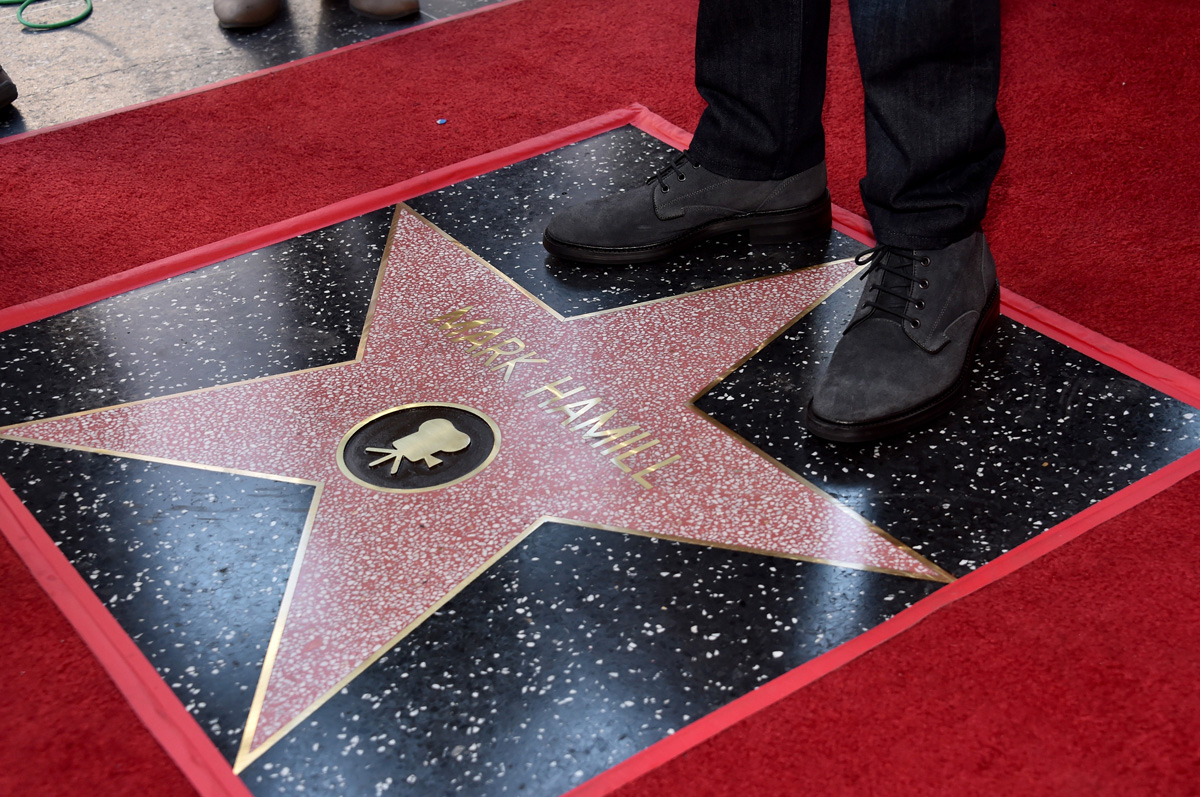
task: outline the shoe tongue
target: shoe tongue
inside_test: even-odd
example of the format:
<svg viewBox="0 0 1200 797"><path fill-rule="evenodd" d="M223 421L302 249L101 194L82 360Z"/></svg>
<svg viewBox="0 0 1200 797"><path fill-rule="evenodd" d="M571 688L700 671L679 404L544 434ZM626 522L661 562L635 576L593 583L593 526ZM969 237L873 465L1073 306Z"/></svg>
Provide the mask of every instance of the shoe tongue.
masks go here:
<svg viewBox="0 0 1200 797"><path fill-rule="evenodd" d="M907 301L904 297L909 294L910 282L904 275L911 275L915 264L909 259L886 254L884 263L891 271L880 269L879 285L901 295L896 296L879 289L872 298L873 302L881 308L897 314L874 312L872 316L901 324L901 318L906 315ZM901 274L891 273L898 270Z"/></svg>

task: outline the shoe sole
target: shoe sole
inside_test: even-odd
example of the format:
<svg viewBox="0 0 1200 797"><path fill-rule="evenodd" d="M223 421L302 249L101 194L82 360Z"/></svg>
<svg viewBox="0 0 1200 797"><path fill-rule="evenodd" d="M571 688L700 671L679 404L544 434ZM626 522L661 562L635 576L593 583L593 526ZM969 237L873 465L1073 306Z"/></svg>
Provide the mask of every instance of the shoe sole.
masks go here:
<svg viewBox="0 0 1200 797"><path fill-rule="evenodd" d="M804 413L804 425L813 435L832 442L855 443L872 442L912 430L945 413L963 396L969 383L970 371L977 350L982 341L995 331L999 322L1000 294L998 284L992 292L984 312L984 317L974 332L963 366L953 384L941 394L911 410L874 421L858 423L845 423L827 420L814 413L811 399Z"/></svg>
<svg viewBox="0 0 1200 797"><path fill-rule="evenodd" d="M751 243L758 245L805 241L827 235L832 225L831 201L827 191L822 198L803 207L778 211L746 214L713 221L687 231L672 239L641 247L589 247L561 241L546 233L543 238L544 248L553 255L563 259L590 264L638 264L654 262L685 251L704 240L736 232L748 231Z"/></svg>

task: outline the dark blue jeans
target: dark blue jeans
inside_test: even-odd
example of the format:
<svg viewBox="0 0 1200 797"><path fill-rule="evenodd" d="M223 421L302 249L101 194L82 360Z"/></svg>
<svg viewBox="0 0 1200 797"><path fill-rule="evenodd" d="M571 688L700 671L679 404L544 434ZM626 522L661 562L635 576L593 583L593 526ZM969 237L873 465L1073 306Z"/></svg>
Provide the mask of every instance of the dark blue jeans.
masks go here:
<svg viewBox="0 0 1200 797"><path fill-rule="evenodd" d="M852 25L865 94L867 175L860 183L863 199L879 241L908 248L939 249L974 232L985 214L989 190L1003 157L1005 138L996 110L1000 56L999 0L850 0ZM825 158L822 123L830 0L701 0L697 30L696 85L707 104L690 149L700 163L717 174L742 179L781 179L813 166Z"/></svg>

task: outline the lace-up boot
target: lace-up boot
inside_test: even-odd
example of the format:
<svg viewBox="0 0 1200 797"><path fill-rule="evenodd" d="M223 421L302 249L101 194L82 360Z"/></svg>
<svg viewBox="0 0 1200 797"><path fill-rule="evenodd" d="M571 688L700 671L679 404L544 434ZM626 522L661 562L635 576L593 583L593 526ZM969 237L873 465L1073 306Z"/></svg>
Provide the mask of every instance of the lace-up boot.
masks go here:
<svg viewBox="0 0 1200 797"><path fill-rule="evenodd" d="M947 411L966 389L971 360L982 339L996 326L999 312L999 290L994 261L982 233L976 233L942 250L913 250L880 245L859 255L855 262L870 267L859 277L867 282L856 310L815 389L805 415L807 428L818 437L841 442L866 442L910 430Z"/></svg>
<svg viewBox="0 0 1200 797"><path fill-rule="evenodd" d="M686 151L647 181L645 186L576 205L555 215L544 232L544 247L553 255L570 260L599 264L651 262L680 252L703 240L735 231L749 230L751 242L758 244L806 240L827 234L832 221L824 162L791 177L774 181L750 181L724 177L706 170Z"/></svg>

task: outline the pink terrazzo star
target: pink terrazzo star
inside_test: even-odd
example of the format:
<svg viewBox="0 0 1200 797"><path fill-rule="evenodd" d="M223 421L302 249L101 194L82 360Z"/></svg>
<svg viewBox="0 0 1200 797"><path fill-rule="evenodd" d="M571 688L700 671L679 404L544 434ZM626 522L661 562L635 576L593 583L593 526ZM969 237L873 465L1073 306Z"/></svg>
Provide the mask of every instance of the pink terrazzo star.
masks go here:
<svg viewBox="0 0 1200 797"><path fill-rule="evenodd" d="M839 263L564 322L409 210L401 207L360 361L27 424L7 432L15 437L317 482L322 485L311 530L298 554L238 763L239 770L398 635L406 631L541 517L549 516L940 581L945 573L711 422L690 404L696 395L836 287L856 266ZM340 471L335 454L344 435L359 422L389 408L421 402L453 403L477 409L495 421L502 439L495 461L463 482L422 493L384 493L350 480ZM525 346L521 353L487 360L486 348L515 338ZM634 426L641 428L607 444L587 431ZM468 307L449 330L431 320ZM559 392L583 388L562 400L544 387L555 382ZM603 428L587 423L614 410ZM654 440L659 442L614 463L618 457ZM623 448L612 448L642 432L650 434Z"/></svg>

